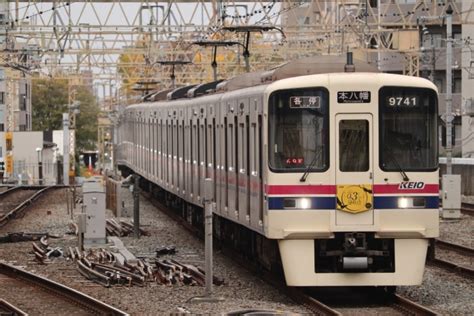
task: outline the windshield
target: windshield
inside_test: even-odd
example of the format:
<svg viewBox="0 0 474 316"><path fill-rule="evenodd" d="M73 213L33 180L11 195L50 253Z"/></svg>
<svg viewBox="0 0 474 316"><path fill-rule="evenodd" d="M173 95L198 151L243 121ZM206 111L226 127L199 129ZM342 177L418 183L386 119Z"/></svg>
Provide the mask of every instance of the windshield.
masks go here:
<svg viewBox="0 0 474 316"><path fill-rule="evenodd" d="M278 172L321 171L328 169L328 148L327 144L328 134L328 91L323 88L306 88L304 89L297 89L278 91L272 93L269 100L269 163L271 171Z"/></svg>
<svg viewBox="0 0 474 316"><path fill-rule="evenodd" d="M389 171L398 171L401 169L406 171L429 170L435 170L438 166L437 153L438 155L437 132L437 96L434 90L423 88L391 87L385 87L380 89L379 94L379 101L380 147L380 166L382 170Z"/></svg>

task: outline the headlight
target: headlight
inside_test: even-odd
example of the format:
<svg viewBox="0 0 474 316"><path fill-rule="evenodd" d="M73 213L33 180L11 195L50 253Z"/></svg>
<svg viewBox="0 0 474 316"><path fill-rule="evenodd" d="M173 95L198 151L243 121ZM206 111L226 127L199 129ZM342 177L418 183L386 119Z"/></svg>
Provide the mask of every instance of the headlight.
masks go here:
<svg viewBox="0 0 474 316"><path fill-rule="evenodd" d="M398 201L398 208L408 208L409 206L409 199L407 198L399 198Z"/></svg>
<svg viewBox="0 0 474 316"><path fill-rule="evenodd" d="M283 205L285 209L310 209L312 205L311 204L311 199L309 198L292 198L288 199L289 198L285 199L284 198Z"/></svg>
<svg viewBox="0 0 474 316"><path fill-rule="evenodd" d="M398 208L403 208L401 209L408 208L424 208L426 204L426 201L424 197L402 197L398 199Z"/></svg>
<svg viewBox="0 0 474 316"><path fill-rule="evenodd" d="M302 198L299 200L299 204L300 208L305 209L309 209L311 206L311 200L307 198Z"/></svg>

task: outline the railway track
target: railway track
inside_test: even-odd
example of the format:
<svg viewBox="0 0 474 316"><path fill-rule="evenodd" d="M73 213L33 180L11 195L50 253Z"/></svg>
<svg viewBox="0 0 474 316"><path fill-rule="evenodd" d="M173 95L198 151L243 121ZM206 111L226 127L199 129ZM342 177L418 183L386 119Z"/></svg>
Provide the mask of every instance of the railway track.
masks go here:
<svg viewBox="0 0 474 316"><path fill-rule="evenodd" d="M408 299L397 294L393 294L390 298L391 303L394 308L399 310L403 312L405 315L405 313L411 315L427 315L425 316L434 315L439 315L439 314L432 310L415 302Z"/></svg>
<svg viewBox="0 0 474 316"><path fill-rule="evenodd" d="M0 299L0 315L9 315L20 316L24 316L28 315L27 313L10 303L2 299Z"/></svg>
<svg viewBox="0 0 474 316"><path fill-rule="evenodd" d="M328 313L321 313L321 315L398 315L424 315L428 316L435 315L439 315L438 313L409 299L397 294L384 291L380 288L366 287L360 287L356 288L334 288L308 289L310 297L315 297L332 311Z"/></svg>
<svg viewBox="0 0 474 316"><path fill-rule="evenodd" d="M472 265L472 261L474 257L474 249L445 241L441 240L436 240L436 251L435 258L429 261L433 265L446 269L470 278L474 278L474 269L473 269L467 265ZM440 255L439 250L447 252L447 254L439 257L445 257L443 258L436 257L436 254ZM448 260L445 258L447 257L451 258Z"/></svg>
<svg viewBox="0 0 474 316"><path fill-rule="evenodd" d="M33 203L37 199L44 193L53 188L56 188L53 186L19 186L7 190L0 193L0 227L4 226L10 219L14 218L29 205Z"/></svg>
<svg viewBox="0 0 474 316"><path fill-rule="evenodd" d="M91 315L128 315L128 314L114 307L104 303L85 294L56 282L50 280L4 262L0 262L0 295L7 298L10 302L6 304L0 304L0 311L9 307L19 309L31 315L50 314Z"/></svg>
<svg viewBox="0 0 474 316"><path fill-rule="evenodd" d="M220 250L226 255L241 266L253 273L256 273L264 281L286 294L296 302L304 306L315 315L323 315L334 316L345 315L337 308L325 303L314 295L308 292L306 288L292 287L287 287L282 276L278 276L266 271L262 271L260 267L253 263L246 260L238 253L231 249L226 248ZM396 294L386 294L390 297L384 300L386 303L381 308L390 312L397 311L403 314L416 315L438 315L437 313L415 302ZM201 232L182 218L168 207L160 203L149 194L150 193L143 193L147 200L159 210L178 222L189 232L202 238L202 232Z"/></svg>
<svg viewBox="0 0 474 316"><path fill-rule="evenodd" d="M468 203L462 203L461 206L461 211L462 213L467 215L474 216L474 204Z"/></svg>

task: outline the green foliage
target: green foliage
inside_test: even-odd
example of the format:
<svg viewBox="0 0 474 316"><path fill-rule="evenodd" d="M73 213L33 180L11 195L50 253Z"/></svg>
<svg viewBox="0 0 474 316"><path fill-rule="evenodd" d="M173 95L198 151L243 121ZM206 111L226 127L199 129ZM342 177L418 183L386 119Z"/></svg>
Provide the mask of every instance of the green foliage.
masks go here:
<svg viewBox="0 0 474 316"><path fill-rule="evenodd" d="M62 113L67 112L68 92L68 84L67 80L39 79L33 81L32 92L32 124L33 130L39 131L50 130L55 130L62 129Z"/></svg>
<svg viewBox="0 0 474 316"><path fill-rule="evenodd" d="M33 80L32 99L33 116L32 121L34 130L62 130L62 114L68 111L68 80L44 79ZM75 100L80 102L79 109L80 113L76 114L76 151L79 152L85 150L96 150L98 127L99 108L97 104L96 99L89 86L73 86L75 92Z"/></svg>
<svg viewBox="0 0 474 316"><path fill-rule="evenodd" d="M100 111L95 97L87 87L78 87L77 90L76 98L80 103L80 112L76 118L76 147L79 152L85 150L96 150L96 146L98 133L98 118Z"/></svg>

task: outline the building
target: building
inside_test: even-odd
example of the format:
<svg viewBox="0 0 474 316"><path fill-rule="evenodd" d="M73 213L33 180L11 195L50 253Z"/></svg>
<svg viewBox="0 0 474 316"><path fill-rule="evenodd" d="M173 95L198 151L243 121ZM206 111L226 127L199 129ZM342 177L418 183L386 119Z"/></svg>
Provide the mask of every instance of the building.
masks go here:
<svg viewBox="0 0 474 316"><path fill-rule="evenodd" d="M43 132L39 131L19 132L9 132L13 144L10 152L12 163L11 167L5 166L5 171L1 178L5 181L17 183L30 184L36 184L40 183L40 177L43 184L56 184L62 175L62 166L60 163L63 152L62 142L63 136L63 131L60 130L56 131L49 131ZM0 132L0 150L7 147L6 141L7 137L5 132ZM4 157L0 153L0 160Z"/></svg>
<svg viewBox="0 0 474 316"><path fill-rule="evenodd" d="M452 112L454 116L453 127L453 157L474 157L474 124L469 114L473 112L474 88L474 1L470 0L346 0L321 1L312 0L290 10L282 16L282 25L298 33L299 37L306 36L314 52L322 54L342 54L348 49L354 51L356 57L376 64L381 71L386 72L426 77L435 83L440 93L440 102L439 106L441 143L440 154L444 155L445 133L444 122L446 90L446 25L443 17L449 5L453 10L453 34L454 44L453 49ZM305 47L295 47L294 51ZM293 5L288 3L289 9ZM286 35L291 38L291 34Z"/></svg>

